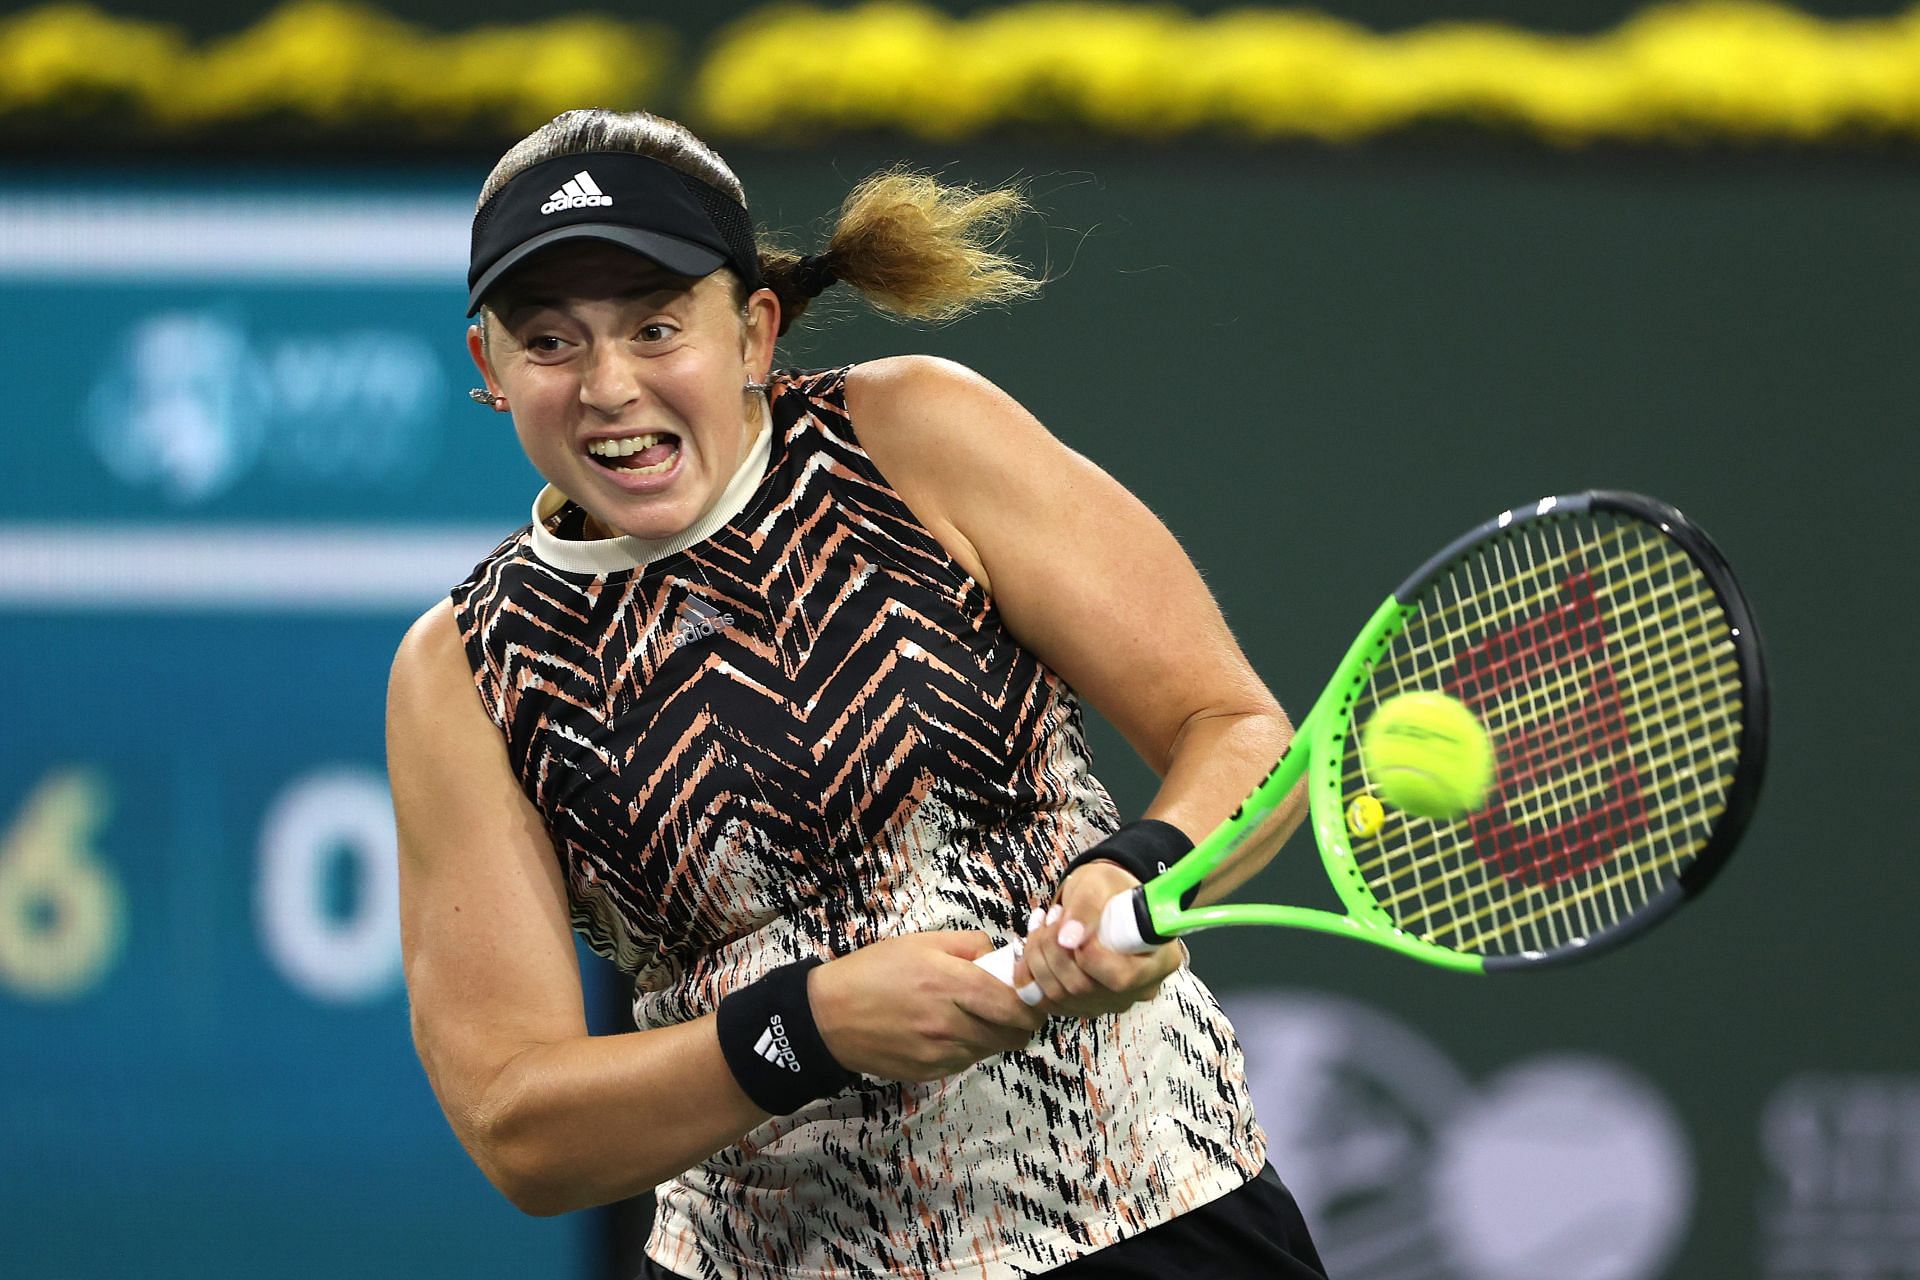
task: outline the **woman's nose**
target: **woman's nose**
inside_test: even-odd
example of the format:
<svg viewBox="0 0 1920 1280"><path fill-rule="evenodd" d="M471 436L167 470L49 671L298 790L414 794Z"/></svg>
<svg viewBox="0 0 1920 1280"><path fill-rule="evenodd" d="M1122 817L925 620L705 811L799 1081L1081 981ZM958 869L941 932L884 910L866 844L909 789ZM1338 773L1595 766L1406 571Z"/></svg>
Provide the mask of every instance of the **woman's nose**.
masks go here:
<svg viewBox="0 0 1920 1280"><path fill-rule="evenodd" d="M628 407L643 394L643 385L634 362L616 350L600 347L588 356L583 368L580 383L580 399L584 405L608 416L616 415Z"/></svg>

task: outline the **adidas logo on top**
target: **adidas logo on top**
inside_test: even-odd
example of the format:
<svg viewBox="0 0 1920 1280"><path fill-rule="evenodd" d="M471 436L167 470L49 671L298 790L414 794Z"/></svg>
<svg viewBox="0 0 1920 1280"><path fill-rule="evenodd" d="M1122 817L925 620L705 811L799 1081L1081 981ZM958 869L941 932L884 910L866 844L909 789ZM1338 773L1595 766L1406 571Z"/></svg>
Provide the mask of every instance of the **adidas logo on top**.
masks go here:
<svg viewBox="0 0 1920 1280"><path fill-rule="evenodd" d="M801 1068L796 1055L790 1044L780 1014L772 1016L766 1029L756 1043L755 1052L774 1065L782 1067L794 1073L799 1073Z"/></svg>
<svg viewBox="0 0 1920 1280"><path fill-rule="evenodd" d="M738 619L730 612L723 612L700 597L690 595L684 604L680 623L672 635L672 647L678 649L697 640L707 638L736 625Z"/></svg>
<svg viewBox="0 0 1920 1280"><path fill-rule="evenodd" d="M599 206L611 206L614 202L612 197L605 195L586 170L582 170L551 195L548 202L540 207L543 214L550 214L569 209Z"/></svg>

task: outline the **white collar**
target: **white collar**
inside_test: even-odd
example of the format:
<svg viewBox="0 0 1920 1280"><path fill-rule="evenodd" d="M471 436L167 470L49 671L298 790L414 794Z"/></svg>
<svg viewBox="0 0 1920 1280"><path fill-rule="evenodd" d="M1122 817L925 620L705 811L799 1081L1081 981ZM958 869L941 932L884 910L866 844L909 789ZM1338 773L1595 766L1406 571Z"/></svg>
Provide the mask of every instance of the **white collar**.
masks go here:
<svg viewBox="0 0 1920 1280"><path fill-rule="evenodd" d="M683 532L664 539L645 539L627 535L595 540L578 540L556 537L547 523L570 499L553 485L544 486L534 501L531 514L533 554L549 566L562 570L601 575L643 568L649 563L683 550L710 537L742 511L751 500L765 474L771 451L772 422L770 412L763 407L761 427L757 439L714 505Z"/></svg>

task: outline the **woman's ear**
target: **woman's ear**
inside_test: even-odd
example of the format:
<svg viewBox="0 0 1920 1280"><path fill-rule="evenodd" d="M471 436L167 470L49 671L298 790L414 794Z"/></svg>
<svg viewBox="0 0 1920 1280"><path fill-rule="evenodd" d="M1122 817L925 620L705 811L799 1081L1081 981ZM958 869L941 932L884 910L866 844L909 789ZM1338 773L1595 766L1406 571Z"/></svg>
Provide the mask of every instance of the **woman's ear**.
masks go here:
<svg viewBox="0 0 1920 1280"><path fill-rule="evenodd" d="M745 305L743 335L743 352L749 372L757 379L764 379L770 371L776 341L780 327L781 311L778 299L771 289L761 288L751 294Z"/></svg>
<svg viewBox="0 0 1920 1280"><path fill-rule="evenodd" d="M483 386L474 388L467 394L478 403L489 406L497 412L506 412L508 408L505 397L500 391L490 369L488 346L484 327L485 317L483 312L481 321L469 326L467 333L467 345L470 357L483 381Z"/></svg>
<svg viewBox="0 0 1920 1280"><path fill-rule="evenodd" d="M485 313L483 312L479 321L470 325L467 331L467 346L470 357L489 391L499 392L490 368L486 336L484 331Z"/></svg>

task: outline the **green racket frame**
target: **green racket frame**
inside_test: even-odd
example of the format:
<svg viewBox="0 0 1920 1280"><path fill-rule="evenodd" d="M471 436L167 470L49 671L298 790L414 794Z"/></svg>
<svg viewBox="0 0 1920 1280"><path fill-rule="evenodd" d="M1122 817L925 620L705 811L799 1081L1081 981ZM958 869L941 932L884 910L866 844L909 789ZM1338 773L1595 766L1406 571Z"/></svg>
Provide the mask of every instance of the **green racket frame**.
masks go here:
<svg viewBox="0 0 1920 1280"><path fill-rule="evenodd" d="M1391 595L1375 612L1351 647L1275 766L1234 813L1173 867L1141 889L1154 932L1165 937L1223 926L1264 925L1314 930L1386 946L1414 959L1458 971L1482 972L1487 960L1438 946L1396 928L1375 900L1355 864L1344 820L1340 771L1356 699L1373 666L1417 608ZM1309 816L1326 871L1349 915L1299 906L1262 903L1235 903L1183 908L1181 899L1247 842L1305 774L1309 774Z"/></svg>
<svg viewBox="0 0 1920 1280"><path fill-rule="evenodd" d="M1763 654L1751 612L1724 558L1706 534L1672 507L1639 494L1596 490L1549 498L1502 514L1452 541L1411 575L1376 609L1302 722L1284 754L1247 799L1178 863L1128 895L1142 942L1164 942L1181 934L1224 926L1263 925L1313 930L1383 946L1422 962L1459 972L1503 971L1582 959L1637 935L1701 891L1731 855L1757 798L1766 759L1769 701ZM1454 950L1399 929L1376 899L1355 862L1345 818L1341 773L1356 706L1375 666L1419 609L1426 586L1485 543L1531 521L1592 510L1626 515L1654 527L1682 549L1704 574L1730 625L1745 706L1740 755L1723 816L1690 867L1637 911L1594 936L1546 950L1487 956ZM1181 904L1209 874L1239 851L1306 775L1310 821L1327 874L1348 914L1286 904L1239 903L1186 907Z"/></svg>

